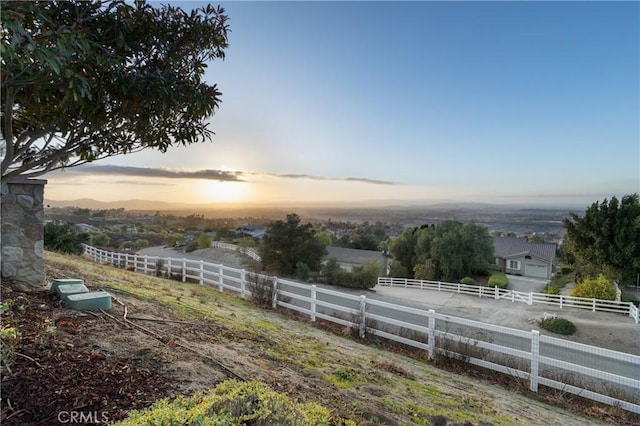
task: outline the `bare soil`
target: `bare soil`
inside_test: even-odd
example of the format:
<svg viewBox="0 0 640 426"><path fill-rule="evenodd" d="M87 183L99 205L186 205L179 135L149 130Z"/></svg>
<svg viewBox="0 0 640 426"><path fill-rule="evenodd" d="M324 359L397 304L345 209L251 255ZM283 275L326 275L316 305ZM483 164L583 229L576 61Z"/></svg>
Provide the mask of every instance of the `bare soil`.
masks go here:
<svg viewBox="0 0 640 426"><path fill-rule="evenodd" d="M480 372L466 373L452 364L449 370L438 369L409 351L398 353L397 348L366 345L350 337L350 330L333 327L333 333L219 293L212 289L174 282L94 264L85 260L47 253L47 278L82 278L91 288L108 286L116 301L110 312L79 312L66 309L55 295L46 291L25 293L12 289L10 283L2 282L2 300L11 302L9 311L2 315L3 326L16 326L20 334L12 349L12 368L2 374L1 420L3 425L59 425L61 412L103 413L111 422L124 418L130 410L146 407L159 399L208 389L227 379L260 381L298 401L319 403L331 409L338 419L351 419L359 425L434 424L447 418L466 424L542 425L637 424L639 419L614 408L591 404L559 393L549 394L546 401L516 392L526 387L511 378L499 384Z"/></svg>

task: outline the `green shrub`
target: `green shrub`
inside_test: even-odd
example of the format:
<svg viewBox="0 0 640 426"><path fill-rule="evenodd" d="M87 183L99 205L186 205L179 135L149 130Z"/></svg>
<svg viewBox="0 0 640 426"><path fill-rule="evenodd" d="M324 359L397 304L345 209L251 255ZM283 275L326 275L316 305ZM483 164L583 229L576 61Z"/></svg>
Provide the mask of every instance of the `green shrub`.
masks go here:
<svg viewBox="0 0 640 426"><path fill-rule="evenodd" d="M571 296L577 297L601 299L602 300L615 300L616 294L616 288L612 281L608 279L601 274L595 279L587 279L577 284L571 291Z"/></svg>
<svg viewBox="0 0 640 426"><path fill-rule="evenodd" d="M210 248L212 241L212 237L205 233L201 233L197 238L197 245L198 249Z"/></svg>
<svg viewBox="0 0 640 426"><path fill-rule="evenodd" d="M302 262L297 262L296 267L296 275L297 279L305 281L307 281L309 277L311 271L309 266L306 263Z"/></svg>
<svg viewBox="0 0 640 426"><path fill-rule="evenodd" d="M304 404L293 401L283 394L273 391L260 382L240 382L233 380L226 380L207 393L199 392L190 397L179 397L172 401L164 398L145 410L132 411L126 420L116 424L122 426L148 424L163 425L254 425L332 425L343 424L343 420L334 418L329 410L315 403ZM353 425L353 422L346 421L346 425Z"/></svg>
<svg viewBox="0 0 640 426"><path fill-rule="evenodd" d="M464 277L460 280L460 284L469 285L475 285L476 283L474 279L470 277Z"/></svg>
<svg viewBox="0 0 640 426"><path fill-rule="evenodd" d="M539 324L541 328L542 328L553 333L564 335L570 335L575 333L576 329L574 324L568 320L560 318L549 318L541 320Z"/></svg>
<svg viewBox="0 0 640 426"><path fill-rule="evenodd" d="M503 273L499 272L493 272L492 270L490 277L488 281L488 286L491 287L497 287L501 289L506 289L508 286L509 281L507 276Z"/></svg>
<svg viewBox="0 0 640 426"><path fill-rule="evenodd" d="M558 295L560 294L560 290L556 287L552 285L548 285L541 291L543 294Z"/></svg>
<svg viewBox="0 0 640 426"><path fill-rule="evenodd" d="M345 271L341 268L339 264L335 258L331 257L325 263L322 267L320 273L322 279L326 284L333 285L339 285L341 277Z"/></svg>
<svg viewBox="0 0 640 426"><path fill-rule="evenodd" d="M88 240L89 236L85 233L76 233L73 229L71 223L57 224L51 222L44 225L44 247L48 250L57 251L62 253L81 254L83 250L81 243Z"/></svg>
<svg viewBox="0 0 640 426"><path fill-rule="evenodd" d="M355 266L350 272L344 271L340 276L340 280L339 285L351 288L366 289L370 289L376 286L380 270L380 268L376 260L372 259L361 265Z"/></svg>
<svg viewBox="0 0 640 426"><path fill-rule="evenodd" d="M640 306L640 300L634 295L629 293L623 292L622 291L621 297L621 301L624 302L629 302L633 303L636 307Z"/></svg>
<svg viewBox="0 0 640 426"><path fill-rule="evenodd" d="M569 265L562 265L561 268L561 275L565 275L569 274L573 272L573 266Z"/></svg>

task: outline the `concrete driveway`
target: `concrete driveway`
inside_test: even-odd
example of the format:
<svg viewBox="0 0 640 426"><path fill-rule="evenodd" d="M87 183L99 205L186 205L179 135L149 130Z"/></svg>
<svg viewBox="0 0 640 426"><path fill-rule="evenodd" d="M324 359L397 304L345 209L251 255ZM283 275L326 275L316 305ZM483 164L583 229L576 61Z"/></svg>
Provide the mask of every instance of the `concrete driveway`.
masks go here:
<svg viewBox="0 0 640 426"><path fill-rule="evenodd" d="M537 278L532 278L515 275L507 275L509 282L508 289L521 292L529 292L540 293L549 281L550 280L546 280Z"/></svg>

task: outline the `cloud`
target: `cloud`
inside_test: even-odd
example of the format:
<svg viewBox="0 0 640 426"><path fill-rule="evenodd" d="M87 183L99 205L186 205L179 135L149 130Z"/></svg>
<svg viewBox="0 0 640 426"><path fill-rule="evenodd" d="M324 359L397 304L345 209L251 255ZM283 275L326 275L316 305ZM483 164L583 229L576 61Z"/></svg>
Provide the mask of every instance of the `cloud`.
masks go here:
<svg viewBox="0 0 640 426"><path fill-rule="evenodd" d="M154 178L185 179L197 179L212 180L228 182L245 182L245 176L266 176L284 179L306 179L324 181L357 182L361 183L379 185L396 185L394 182L373 179L353 177L334 177L320 176L305 174L281 174L216 170L212 169L188 170L157 168L150 168L126 166L106 165L85 165L73 169L74 172L89 174L104 175L121 175Z"/></svg>
<svg viewBox="0 0 640 426"><path fill-rule="evenodd" d="M121 175L156 178L185 179L198 179L222 181L240 182L244 181L242 178L242 172L237 172L207 169L197 170L179 170L159 168L149 168L125 166L105 165L86 165L75 169L76 172L91 174L112 175Z"/></svg>
<svg viewBox="0 0 640 426"><path fill-rule="evenodd" d="M292 179L306 179L324 181L332 181L355 182L371 184L384 185L395 185L394 182L363 178L347 177L343 178L339 177L333 177L319 176L304 174L266 174L260 173L260 174L279 178Z"/></svg>

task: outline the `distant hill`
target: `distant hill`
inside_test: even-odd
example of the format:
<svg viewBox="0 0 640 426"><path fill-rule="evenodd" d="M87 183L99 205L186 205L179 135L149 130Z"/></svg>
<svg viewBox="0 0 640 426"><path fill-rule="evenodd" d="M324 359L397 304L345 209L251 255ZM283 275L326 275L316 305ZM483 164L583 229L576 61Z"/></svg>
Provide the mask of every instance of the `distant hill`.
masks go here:
<svg viewBox="0 0 640 426"><path fill-rule="evenodd" d="M141 200L137 199L117 201L107 202L84 198L70 201L45 200L45 206L54 207L72 207L87 208L96 210L103 209L114 209L123 208L127 210L165 210L174 209L177 207L186 207L189 205L178 205L175 203L171 203L159 201Z"/></svg>

